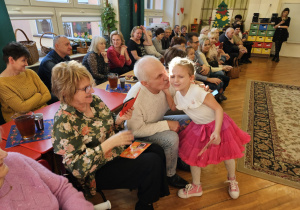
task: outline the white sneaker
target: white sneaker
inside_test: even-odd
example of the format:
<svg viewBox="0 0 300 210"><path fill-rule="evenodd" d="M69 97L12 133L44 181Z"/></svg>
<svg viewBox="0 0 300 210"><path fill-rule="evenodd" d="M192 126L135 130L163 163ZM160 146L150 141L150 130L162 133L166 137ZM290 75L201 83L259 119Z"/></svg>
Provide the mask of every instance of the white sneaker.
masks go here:
<svg viewBox="0 0 300 210"><path fill-rule="evenodd" d="M178 196L181 198L187 198L195 196L201 196L203 194L201 184L199 185L189 184L187 185L186 185L185 189L180 189L178 192Z"/></svg>
<svg viewBox="0 0 300 210"><path fill-rule="evenodd" d="M229 194L232 199L236 199L238 198L240 193L238 185L238 183L235 179L231 180L227 179L229 180L225 181L225 183L229 183L229 188L228 190Z"/></svg>

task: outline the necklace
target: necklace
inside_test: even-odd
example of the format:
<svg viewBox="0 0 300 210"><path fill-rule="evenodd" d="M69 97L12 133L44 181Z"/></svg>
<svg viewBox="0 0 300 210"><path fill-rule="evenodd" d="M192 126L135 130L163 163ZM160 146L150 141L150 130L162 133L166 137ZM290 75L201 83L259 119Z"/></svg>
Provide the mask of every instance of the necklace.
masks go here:
<svg viewBox="0 0 300 210"><path fill-rule="evenodd" d="M4 195L0 196L0 199L4 197L10 193L10 192L13 188L14 187L7 182L8 183L10 188ZM5 180L4 179L4 181L5 181Z"/></svg>

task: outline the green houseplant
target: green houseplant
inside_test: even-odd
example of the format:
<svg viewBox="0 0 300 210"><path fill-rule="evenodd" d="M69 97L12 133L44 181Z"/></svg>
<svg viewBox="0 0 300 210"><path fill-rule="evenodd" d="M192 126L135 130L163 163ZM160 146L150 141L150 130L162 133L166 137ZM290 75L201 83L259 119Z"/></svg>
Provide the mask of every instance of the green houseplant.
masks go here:
<svg viewBox="0 0 300 210"><path fill-rule="evenodd" d="M115 25L118 21L115 20L116 13L115 15L114 9L111 4L106 1L106 2L105 6L101 15L101 22L103 34L105 34L109 36L112 31L117 30L116 26Z"/></svg>

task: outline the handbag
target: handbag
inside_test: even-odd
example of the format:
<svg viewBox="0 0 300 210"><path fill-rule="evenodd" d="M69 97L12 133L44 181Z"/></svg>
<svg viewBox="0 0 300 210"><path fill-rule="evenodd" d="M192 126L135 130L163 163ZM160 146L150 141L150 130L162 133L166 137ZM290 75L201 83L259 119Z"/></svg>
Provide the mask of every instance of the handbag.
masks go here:
<svg viewBox="0 0 300 210"><path fill-rule="evenodd" d="M236 56L233 61L233 67L228 73L227 71L227 76L231 78L232 79L239 78L240 67L239 67L238 63L238 59Z"/></svg>
<svg viewBox="0 0 300 210"><path fill-rule="evenodd" d="M17 31L21 31L24 35L26 37L27 41L19 41L19 43L23 45L25 47L26 47L29 52L30 56L27 61L28 65L31 65L39 61L39 55L38 50L36 44L36 42L31 40L29 40L29 39L23 30L19 29L16 29L15 32L15 36L17 40L16 32L17 34Z"/></svg>
<svg viewBox="0 0 300 210"><path fill-rule="evenodd" d="M44 32L40 38L40 40L41 52L45 55L47 55L52 49L53 48L43 46L41 41L43 36L46 34L51 34L55 36L58 36L54 33L50 32L45 32L45 34Z"/></svg>

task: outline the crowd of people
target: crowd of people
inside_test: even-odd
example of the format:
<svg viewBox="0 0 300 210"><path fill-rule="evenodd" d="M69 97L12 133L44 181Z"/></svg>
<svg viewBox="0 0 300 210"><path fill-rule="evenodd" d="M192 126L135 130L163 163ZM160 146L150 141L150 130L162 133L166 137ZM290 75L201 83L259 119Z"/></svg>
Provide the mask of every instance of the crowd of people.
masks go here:
<svg viewBox="0 0 300 210"><path fill-rule="evenodd" d="M225 95L230 82L229 72L237 65L246 65L251 63L252 42L247 41L247 34L244 30L241 16L237 15L232 27L226 27L222 33L216 28L203 27L200 33L188 32L186 25L162 28L158 28L154 31L148 30L143 26L134 26L126 45L121 31L115 31L110 34L110 47L106 50L106 40L99 36L94 36L91 44L81 63L69 60L72 49L69 39L62 35L54 37L53 49L41 62L38 73L26 68L29 54L26 48L19 43L13 42L3 48L3 57L8 67L0 74L0 92L1 110L6 122L10 121L15 113L33 111L56 101L60 101L60 107L54 118L52 143L55 153L62 156L64 167L75 176L82 185L85 197L94 196L97 191L105 189L137 189L138 200L135 209L153 209L153 203L170 194L168 185L179 188L178 195L181 199L196 196L202 196L201 173L201 169L208 165L224 162L228 173L226 181L229 185L228 191L231 198L237 199L240 194L235 172L235 159L243 156L244 145L250 141L250 136L239 128L227 114L223 112L221 102L228 99ZM71 205L86 205L87 209L92 207L90 203L83 201L83 196L70 186L67 181L43 169L28 159L16 154L7 154L0 149L0 202L4 198L4 204L8 206L12 195L14 183L18 179L12 179L16 169L14 159L18 160L27 171L37 177L36 181L50 188L44 189L50 200L57 200L52 206ZM93 86L107 81L109 72L122 74L132 70L139 81L129 91L124 101L137 96L134 106L123 115L112 113L99 97L95 96ZM289 10L285 9L275 26L276 53L273 60L279 62L279 53L282 42L286 40L286 30L290 20L288 16ZM152 143L137 159L120 158L120 155L135 140ZM177 167L191 172L192 184L176 173ZM165 115L168 110L181 111L181 114ZM62 191L59 196L53 193L58 188ZM67 198L63 193L70 193L74 196ZM12 169L12 173L7 173L7 166ZM217 90L215 97L209 92Z"/></svg>

